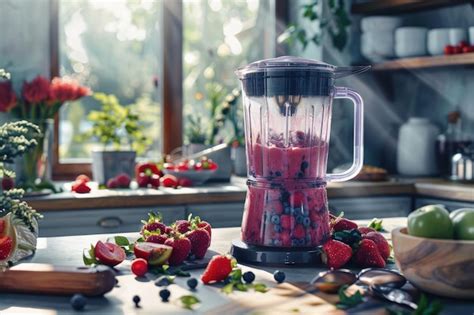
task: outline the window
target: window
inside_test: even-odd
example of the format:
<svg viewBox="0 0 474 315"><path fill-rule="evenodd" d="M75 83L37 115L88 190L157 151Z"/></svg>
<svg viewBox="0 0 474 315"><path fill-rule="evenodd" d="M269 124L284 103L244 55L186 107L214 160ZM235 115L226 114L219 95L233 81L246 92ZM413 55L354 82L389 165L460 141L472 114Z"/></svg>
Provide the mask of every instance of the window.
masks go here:
<svg viewBox="0 0 474 315"><path fill-rule="evenodd" d="M51 61L52 75L72 76L95 91L116 95L121 103L134 108L146 124L147 133L154 140L151 149L141 157L155 159L161 156L162 151L169 152L173 147L181 145L181 136L175 135L183 128L183 134L188 126L188 117L198 112L207 131L210 118L208 99L210 85L219 85L225 95L239 86L234 71L237 67L258 59L274 57L275 53L276 15L286 16L286 0L241 0L237 1L213 0L52 0L52 18L51 30L52 42ZM55 178L71 177L74 173L90 171L90 151L101 146L92 140L84 142L77 139L77 135L88 128L87 114L98 107L98 103L91 97L63 106L56 125L57 136ZM209 139L208 143L230 140L233 135L231 128L227 128L214 139Z"/></svg>
<svg viewBox="0 0 474 315"><path fill-rule="evenodd" d="M160 34L161 6L159 1L138 1L116 0L103 1L91 0L79 0L73 1L63 0L59 6L59 54L60 74L74 77L81 83L90 87L93 91L116 95L122 105L129 105L139 114L148 134L153 140L150 150L146 153L148 157L157 157L161 152L161 95L158 84L161 71L161 43ZM92 98L85 99L67 104L61 109L59 129L59 162L79 160L90 157L91 148L102 147L93 139L84 143L76 136L90 127L86 116L90 111L98 108L99 104Z"/></svg>

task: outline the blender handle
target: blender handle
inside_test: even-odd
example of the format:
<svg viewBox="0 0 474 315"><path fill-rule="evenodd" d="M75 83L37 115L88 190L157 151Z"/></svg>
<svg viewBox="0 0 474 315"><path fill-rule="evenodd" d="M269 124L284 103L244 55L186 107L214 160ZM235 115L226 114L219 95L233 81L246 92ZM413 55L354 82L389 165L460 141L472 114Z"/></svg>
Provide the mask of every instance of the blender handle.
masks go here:
<svg viewBox="0 0 474 315"><path fill-rule="evenodd" d="M337 182L350 180L358 174L362 168L363 162L363 100L359 94L350 88L342 87L334 87L333 95L334 99L340 99L344 98L352 101L354 105L354 145L353 162L350 168L343 172L339 173L331 173L326 175L326 180L330 182Z"/></svg>

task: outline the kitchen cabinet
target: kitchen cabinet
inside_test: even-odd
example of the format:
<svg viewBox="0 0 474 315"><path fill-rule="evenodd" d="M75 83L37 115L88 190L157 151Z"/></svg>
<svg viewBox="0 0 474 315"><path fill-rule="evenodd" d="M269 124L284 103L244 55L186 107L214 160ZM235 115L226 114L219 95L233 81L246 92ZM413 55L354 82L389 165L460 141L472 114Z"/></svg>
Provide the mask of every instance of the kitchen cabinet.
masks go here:
<svg viewBox="0 0 474 315"><path fill-rule="evenodd" d="M223 203L209 204L189 205L186 209L186 215L189 215L189 213L199 216L207 221L214 227L236 227L241 225L244 207L244 203L242 202L240 203Z"/></svg>
<svg viewBox="0 0 474 315"><path fill-rule="evenodd" d="M415 209L416 209L423 206L431 204L440 204L445 205L446 208L450 211L452 211L459 208L474 208L474 203L454 201L441 199L431 198L416 198L415 203Z"/></svg>
<svg viewBox="0 0 474 315"><path fill-rule="evenodd" d="M375 217L379 218L390 217L402 217L407 215L412 208L412 198L409 196L394 196L386 197L382 196L382 197L347 198L329 198L329 207L332 214L337 215L342 211L344 212L344 216L351 219L370 219Z"/></svg>
<svg viewBox="0 0 474 315"><path fill-rule="evenodd" d="M124 208L110 209L88 210L49 211L43 213L44 217L40 222L39 234L42 237L93 234L135 232L139 230L141 226L141 220L146 219L149 213L155 207L148 207L144 208ZM163 216L165 223L170 224L176 220L185 218L185 206L171 206L165 207L159 206L159 211Z"/></svg>

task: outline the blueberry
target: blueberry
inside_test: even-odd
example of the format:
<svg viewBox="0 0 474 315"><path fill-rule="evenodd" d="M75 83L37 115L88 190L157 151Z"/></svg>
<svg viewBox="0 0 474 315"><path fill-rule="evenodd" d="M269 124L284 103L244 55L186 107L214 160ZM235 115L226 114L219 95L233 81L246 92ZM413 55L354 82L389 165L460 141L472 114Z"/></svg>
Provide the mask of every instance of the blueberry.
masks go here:
<svg viewBox="0 0 474 315"><path fill-rule="evenodd" d="M292 246L297 246L298 244L298 240L296 239L292 239L291 242Z"/></svg>
<svg viewBox="0 0 474 315"><path fill-rule="evenodd" d="M302 224L304 220L304 216L300 215L297 215L296 217L296 221L298 224Z"/></svg>
<svg viewBox="0 0 474 315"><path fill-rule="evenodd" d="M280 218L279 216L275 214L276 215L272 215L271 218L271 222L275 225L279 225L280 223Z"/></svg>
<svg viewBox="0 0 474 315"><path fill-rule="evenodd" d="M253 272L249 271L243 274L243 279L246 283L250 284L251 283L255 280L255 274Z"/></svg>
<svg viewBox="0 0 474 315"><path fill-rule="evenodd" d="M135 303L135 307L138 308L140 307L139 304L141 300L139 296L137 295L133 296L133 300L132 298L134 305Z"/></svg>
<svg viewBox="0 0 474 315"><path fill-rule="evenodd" d="M280 171L276 171L275 174L278 178L279 177L283 175L282 174Z"/></svg>
<svg viewBox="0 0 474 315"><path fill-rule="evenodd" d="M299 239L298 240L298 245L300 246L305 245L305 239L303 238Z"/></svg>
<svg viewBox="0 0 474 315"><path fill-rule="evenodd" d="M170 296L170 291L167 289L163 289L159 291L159 294L163 302L168 302L168 300Z"/></svg>
<svg viewBox="0 0 474 315"><path fill-rule="evenodd" d="M317 227L318 229L318 223L316 222L312 222L311 224L312 228L316 229Z"/></svg>
<svg viewBox="0 0 474 315"><path fill-rule="evenodd" d="M285 206L284 209L284 214L290 214L291 212L291 208L289 206Z"/></svg>
<svg viewBox="0 0 474 315"><path fill-rule="evenodd" d="M285 281L286 276L284 272L279 270L276 270L273 275L275 280L277 283L281 283Z"/></svg>
<svg viewBox="0 0 474 315"><path fill-rule="evenodd" d="M163 286L167 286L171 284L172 282L168 276L161 276L155 281L155 285L160 287Z"/></svg>
<svg viewBox="0 0 474 315"><path fill-rule="evenodd" d="M308 168L309 164L307 161L303 161L301 164L300 168L303 173L307 168Z"/></svg>
<svg viewBox="0 0 474 315"><path fill-rule="evenodd" d="M308 227L309 226L311 222L309 217L304 217L303 222L302 222L305 227Z"/></svg>
<svg viewBox="0 0 474 315"><path fill-rule="evenodd" d="M193 290L197 287L198 283L197 279L195 278L191 278L187 280L187 284L189 288Z"/></svg>
<svg viewBox="0 0 474 315"><path fill-rule="evenodd" d="M84 295L80 294L75 294L71 297L70 302L70 303L73 309L76 310L80 311L84 309L87 303L87 299Z"/></svg>
<svg viewBox="0 0 474 315"><path fill-rule="evenodd" d="M275 232L280 233L282 232L282 227L279 225L274 225L274 227L273 227Z"/></svg>

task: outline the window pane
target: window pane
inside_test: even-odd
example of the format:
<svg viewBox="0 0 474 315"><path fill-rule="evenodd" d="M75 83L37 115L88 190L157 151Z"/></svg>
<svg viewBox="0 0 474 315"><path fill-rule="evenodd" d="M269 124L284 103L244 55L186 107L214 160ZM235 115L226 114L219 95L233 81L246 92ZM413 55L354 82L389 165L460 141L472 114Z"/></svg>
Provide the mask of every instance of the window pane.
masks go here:
<svg viewBox="0 0 474 315"><path fill-rule="evenodd" d="M59 4L59 20L60 74L75 77L81 83L90 87L93 91L116 95L122 105L131 106L139 115L142 122L146 127L146 134L152 137L153 143L145 156L156 157L161 151L161 92L157 82L162 69L160 24L162 9L162 1L150 0L100 0L61 0ZM85 142L75 139L77 135L89 128L90 124L87 120L87 114L92 110L99 108L99 104L92 97L68 104L61 109L60 118L60 160L70 162L77 158L89 158L92 149L103 147L93 140Z"/></svg>
<svg viewBox="0 0 474 315"><path fill-rule="evenodd" d="M183 56L184 78L184 120L185 138L187 142L196 142L199 137L194 133L193 140L190 134L191 125L190 119L202 118L200 125L208 144L231 140L235 134L232 125L227 121L223 129L216 136L211 139L211 111L224 101L225 96L231 93L233 89L239 88L239 82L234 72L238 67L260 59L273 57L275 48L275 12L273 0L239 0L235 1L221 0L184 0L183 8L184 30ZM236 105L241 108L241 102Z"/></svg>

